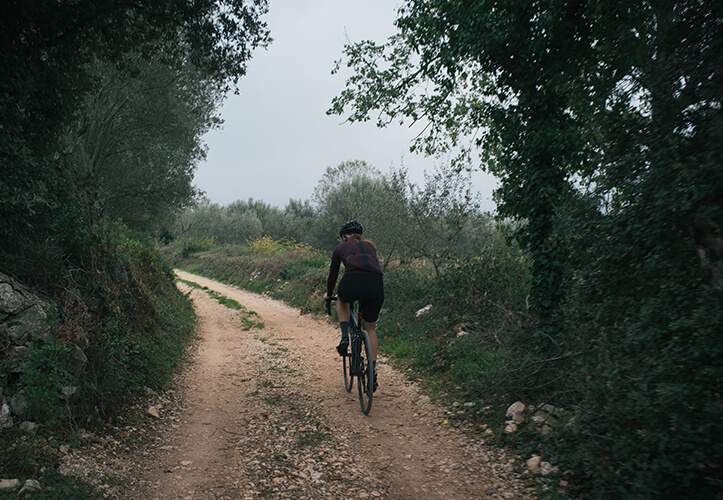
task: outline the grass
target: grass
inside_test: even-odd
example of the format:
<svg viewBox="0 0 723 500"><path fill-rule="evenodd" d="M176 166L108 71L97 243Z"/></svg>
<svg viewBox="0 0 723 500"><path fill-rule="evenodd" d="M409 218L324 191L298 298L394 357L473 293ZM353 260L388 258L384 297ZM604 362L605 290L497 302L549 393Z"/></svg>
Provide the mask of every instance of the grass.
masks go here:
<svg viewBox="0 0 723 500"><path fill-rule="evenodd" d="M240 311L239 316L242 322L242 329L246 331L263 329L265 326L256 312L248 309L238 302L204 286L192 281L186 280L178 280L191 288L203 290L220 304L230 309Z"/></svg>
<svg viewBox="0 0 723 500"><path fill-rule="evenodd" d="M324 433L319 431L300 431L297 436L297 444L300 446L314 446L318 444L328 436Z"/></svg>

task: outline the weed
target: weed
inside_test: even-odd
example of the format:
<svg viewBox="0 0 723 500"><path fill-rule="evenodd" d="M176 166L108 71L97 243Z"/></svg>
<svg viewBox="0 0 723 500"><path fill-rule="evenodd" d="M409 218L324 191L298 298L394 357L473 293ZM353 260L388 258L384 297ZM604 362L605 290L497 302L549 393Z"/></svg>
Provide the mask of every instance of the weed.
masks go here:
<svg viewBox="0 0 723 500"><path fill-rule="evenodd" d="M297 444L300 446L313 446L318 444L322 441L327 437L325 433L318 431L299 431L297 438Z"/></svg>

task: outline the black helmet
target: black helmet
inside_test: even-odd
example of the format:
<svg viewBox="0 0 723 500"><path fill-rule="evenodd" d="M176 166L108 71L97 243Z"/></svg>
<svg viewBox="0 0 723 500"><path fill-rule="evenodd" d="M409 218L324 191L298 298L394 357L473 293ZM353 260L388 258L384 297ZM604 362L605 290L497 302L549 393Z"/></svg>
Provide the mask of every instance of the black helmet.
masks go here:
<svg viewBox="0 0 723 500"><path fill-rule="evenodd" d="M351 234L355 233L362 234L363 230L362 225L352 219L351 221L344 223L341 227L340 232L340 236L347 234Z"/></svg>

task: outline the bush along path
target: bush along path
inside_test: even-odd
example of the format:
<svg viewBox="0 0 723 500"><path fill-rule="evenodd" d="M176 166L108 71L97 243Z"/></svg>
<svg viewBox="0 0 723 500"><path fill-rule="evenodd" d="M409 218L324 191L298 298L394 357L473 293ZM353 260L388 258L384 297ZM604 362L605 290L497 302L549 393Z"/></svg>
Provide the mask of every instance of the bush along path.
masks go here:
<svg viewBox="0 0 723 500"><path fill-rule="evenodd" d="M110 465L118 480L108 487L108 496L143 499L189 498L198 499L311 498L457 499L480 498L534 498L532 490L515 471L523 465L504 452L490 447L446 423L445 413L381 358L379 365L380 386L369 417L362 416L355 391L348 393L343 388L340 359L335 351L338 330L327 322L304 316L286 304L204 278L178 271L179 286L192 295L199 320L199 338L188 367L178 379L174 390L148 407L146 420L152 424L144 440L111 457Z"/></svg>

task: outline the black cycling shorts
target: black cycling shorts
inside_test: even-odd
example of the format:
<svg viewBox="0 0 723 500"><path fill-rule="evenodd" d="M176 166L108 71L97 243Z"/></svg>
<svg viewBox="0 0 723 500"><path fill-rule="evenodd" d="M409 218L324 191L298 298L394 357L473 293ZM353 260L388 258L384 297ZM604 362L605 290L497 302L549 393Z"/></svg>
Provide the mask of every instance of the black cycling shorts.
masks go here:
<svg viewBox="0 0 723 500"><path fill-rule="evenodd" d="M383 280L382 276L375 274L363 273L344 274L338 285L337 294L342 301L347 303L357 300L361 302L363 320L372 323L378 320L380 310L384 300L384 293Z"/></svg>

